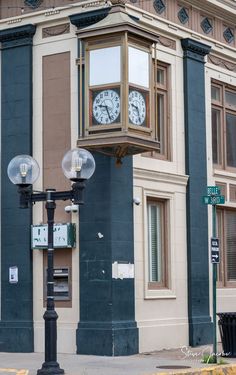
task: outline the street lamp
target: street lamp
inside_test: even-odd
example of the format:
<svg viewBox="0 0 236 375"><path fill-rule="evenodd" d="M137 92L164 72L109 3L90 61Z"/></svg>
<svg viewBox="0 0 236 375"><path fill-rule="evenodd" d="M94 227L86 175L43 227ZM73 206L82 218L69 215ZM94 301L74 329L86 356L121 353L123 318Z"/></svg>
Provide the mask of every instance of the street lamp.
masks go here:
<svg viewBox="0 0 236 375"><path fill-rule="evenodd" d="M84 203L83 198L83 191L85 187L85 181L93 175L95 168L95 161L90 152L84 149L79 148L68 151L64 156L62 162L62 168L66 177L73 182L71 190L58 192L54 189L48 189L44 192L34 192L31 185L38 179L40 170L37 161L28 155L19 155L13 158L10 162L7 170L8 176L12 183L18 186L18 191L20 195L20 208L29 208L33 203L45 201L45 207L47 212L48 234L48 240L47 257L48 261L47 276L47 306L43 317L45 321L45 361L42 365L42 368L37 371L37 375L51 375L62 374L65 372L60 367L57 361L57 328L56 323L58 316L55 310L53 273L54 265L53 257L54 251L53 236L54 214L56 206L55 200L71 200L76 205L80 205Z"/></svg>

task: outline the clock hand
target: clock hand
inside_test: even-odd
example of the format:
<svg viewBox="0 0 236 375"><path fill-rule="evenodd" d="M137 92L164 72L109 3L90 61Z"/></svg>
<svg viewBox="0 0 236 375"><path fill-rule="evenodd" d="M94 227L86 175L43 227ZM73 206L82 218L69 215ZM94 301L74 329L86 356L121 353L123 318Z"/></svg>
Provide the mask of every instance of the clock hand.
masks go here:
<svg viewBox="0 0 236 375"><path fill-rule="evenodd" d="M137 106L132 103L131 104L135 109L137 112L140 123L141 121L141 120L138 106Z"/></svg>
<svg viewBox="0 0 236 375"><path fill-rule="evenodd" d="M108 108L108 107L109 106L105 105L99 104L101 105L97 105L101 108L105 108L109 118L110 121L111 119L110 114Z"/></svg>

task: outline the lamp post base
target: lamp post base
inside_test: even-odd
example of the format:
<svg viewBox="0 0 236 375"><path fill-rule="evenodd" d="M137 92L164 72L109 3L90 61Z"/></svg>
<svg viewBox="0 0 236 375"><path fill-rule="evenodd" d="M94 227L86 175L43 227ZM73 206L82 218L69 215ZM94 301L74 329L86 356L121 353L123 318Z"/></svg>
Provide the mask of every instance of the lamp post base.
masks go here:
<svg viewBox="0 0 236 375"><path fill-rule="evenodd" d="M60 368L58 362L44 362L41 369L37 370L37 375L51 375L64 374L64 370Z"/></svg>

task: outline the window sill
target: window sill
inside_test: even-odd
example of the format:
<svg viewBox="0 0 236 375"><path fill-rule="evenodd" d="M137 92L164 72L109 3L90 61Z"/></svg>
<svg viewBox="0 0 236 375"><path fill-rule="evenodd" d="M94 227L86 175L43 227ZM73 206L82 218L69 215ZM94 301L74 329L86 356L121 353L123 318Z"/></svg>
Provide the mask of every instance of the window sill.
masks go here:
<svg viewBox="0 0 236 375"><path fill-rule="evenodd" d="M176 299L176 295L174 291L169 289L164 288L161 288L157 289L146 289L145 291L145 295L144 299L146 300L159 299Z"/></svg>
<svg viewBox="0 0 236 375"><path fill-rule="evenodd" d="M235 172L227 170L215 169L214 167L214 177L219 177L228 178L236 180L236 170Z"/></svg>

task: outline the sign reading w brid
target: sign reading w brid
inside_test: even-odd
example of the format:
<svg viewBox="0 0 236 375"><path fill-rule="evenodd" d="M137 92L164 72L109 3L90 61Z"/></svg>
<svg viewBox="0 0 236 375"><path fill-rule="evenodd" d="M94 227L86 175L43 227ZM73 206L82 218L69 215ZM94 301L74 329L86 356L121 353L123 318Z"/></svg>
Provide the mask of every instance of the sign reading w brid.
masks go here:
<svg viewBox="0 0 236 375"><path fill-rule="evenodd" d="M24 0L24 3L25 5L30 7L34 9L38 8L41 4L42 4L43 0Z"/></svg>

